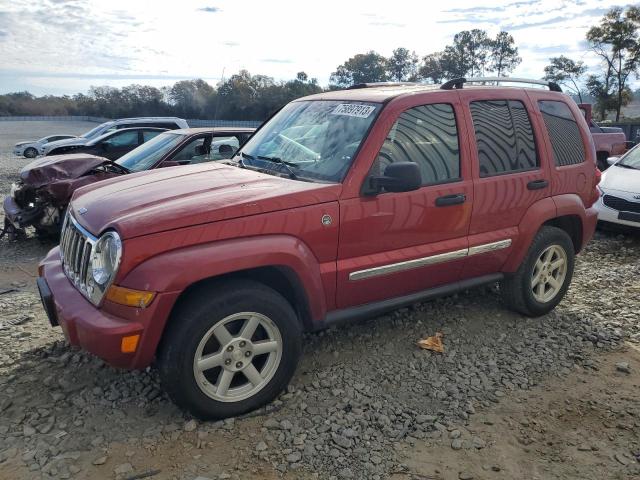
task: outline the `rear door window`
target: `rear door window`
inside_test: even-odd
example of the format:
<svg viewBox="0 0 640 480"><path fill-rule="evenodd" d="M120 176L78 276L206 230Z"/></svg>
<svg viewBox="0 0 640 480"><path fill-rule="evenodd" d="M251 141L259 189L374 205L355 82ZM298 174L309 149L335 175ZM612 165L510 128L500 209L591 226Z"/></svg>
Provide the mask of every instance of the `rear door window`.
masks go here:
<svg viewBox="0 0 640 480"><path fill-rule="evenodd" d="M556 166L565 166L583 163L585 159L585 149L578 125L568 106L564 102L544 100L538 102L551 143Z"/></svg>
<svg viewBox="0 0 640 480"><path fill-rule="evenodd" d="M142 132L143 134L143 142L147 142L161 133L163 133L163 131L159 130L146 130Z"/></svg>
<svg viewBox="0 0 640 480"><path fill-rule="evenodd" d="M452 106L448 104L429 104L408 109L401 114L390 130L377 158L375 166L379 174L383 174L387 165L396 162L415 162L420 169L423 186L455 181L460 179L460 154L455 114Z"/></svg>
<svg viewBox="0 0 640 480"><path fill-rule="evenodd" d="M104 142L116 147L125 147L134 146L138 144L138 130L132 130L119 133L114 135Z"/></svg>
<svg viewBox="0 0 640 480"><path fill-rule="evenodd" d="M513 100L472 101L470 107L477 145L480 178L534 169L539 166L533 130L526 107L522 102Z"/></svg>

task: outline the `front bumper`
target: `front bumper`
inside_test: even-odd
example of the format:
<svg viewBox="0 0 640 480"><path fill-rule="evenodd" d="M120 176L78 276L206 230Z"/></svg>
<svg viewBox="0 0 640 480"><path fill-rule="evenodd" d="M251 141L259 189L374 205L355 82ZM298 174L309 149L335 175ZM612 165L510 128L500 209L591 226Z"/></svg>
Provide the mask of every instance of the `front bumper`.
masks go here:
<svg viewBox="0 0 640 480"><path fill-rule="evenodd" d="M636 214L628 214L632 212L623 212L606 206L603 201L603 196L601 196L594 206L598 214L598 220L604 222L612 223L630 227L640 228L640 215ZM613 193L615 195L624 196L617 193ZM639 220L633 220L629 218L636 218Z"/></svg>
<svg viewBox="0 0 640 480"><path fill-rule="evenodd" d="M4 197L3 203L3 207L5 218L8 219L15 228L23 228L35 224L42 215L42 209L37 207L30 210L24 210L18 205L13 197L9 195Z"/></svg>
<svg viewBox="0 0 640 480"><path fill-rule="evenodd" d="M69 281L63 271L59 256L59 247L53 248L41 263L38 284L43 304L52 324L57 323L61 326L65 336L71 345L77 346L101 358L108 363L116 367L135 369L145 368L152 362L167 318L178 293L158 294L150 306L146 308L126 307L106 302L102 308L97 308L87 300ZM131 353L123 353L121 349L123 337L140 334L140 338L136 351Z"/></svg>

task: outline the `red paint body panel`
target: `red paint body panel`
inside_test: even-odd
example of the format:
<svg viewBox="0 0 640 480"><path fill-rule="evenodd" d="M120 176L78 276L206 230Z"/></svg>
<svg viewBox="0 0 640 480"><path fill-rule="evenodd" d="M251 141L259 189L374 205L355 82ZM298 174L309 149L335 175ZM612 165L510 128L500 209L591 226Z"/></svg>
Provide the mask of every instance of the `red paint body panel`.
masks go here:
<svg viewBox="0 0 640 480"><path fill-rule="evenodd" d="M399 89L368 89L323 93L313 99L386 102L341 184L325 184L297 181L216 163L157 170L106 181L77 190L72 203L72 213L83 226L96 235L108 229L117 229L123 240L123 258L114 282L120 286L156 292L156 297L146 310L106 303L97 310L63 276L56 248L43 260L45 278L55 298L61 323L70 341L121 367L140 368L151 362L170 313L180 293L195 282L225 274L261 267L279 267L291 275L304 290L311 322L321 326L329 313L484 275L516 271L541 225L560 216L575 216L581 221L583 245L592 236L596 217L589 204L595 183L595 152L588 128L571 99L554 92L507 88L474 88L448 91L410 87ZM422 187L415 191L364 196L361 191L384 140L399 115L408 108L433 103L451 103L457 119L461 162L461 179L449 183ZM540 162L539 169L480 179L473 123L467 106L471 100L510 99L523 101L529 112ZM536 102L541 99L566 101L578 121L586 152L586 162L575 166L555 168L550 142ZM504 241L512 242L504 248L359 280L349 280L350 273ZM142 333L139 351L131 355L118 353L122 334ZM466 198L462 204L436 208L435 199L448 194L464 194ZM528 181L546 179L550 186L541 190L528 190ZM78 214L81 207L88 209L84 215ZM321 221L328 214L330 222Z"/></svg>
<svg viewBox="0 0 640 480"><path fill-rule="evenodd" d="M330 185L296 181L222 164L204 163L198 165L162 168L147 172L138 173L88 186L77 191L72 207L77 219L83 226L96 235L107 229L116 229L124 239L204 224L276 211L287 210L302 206L337 201L340 185ZM75 211L81 207L87 208L87 213L81 216ZM265 218L255 220L266 222Z"/></svg>

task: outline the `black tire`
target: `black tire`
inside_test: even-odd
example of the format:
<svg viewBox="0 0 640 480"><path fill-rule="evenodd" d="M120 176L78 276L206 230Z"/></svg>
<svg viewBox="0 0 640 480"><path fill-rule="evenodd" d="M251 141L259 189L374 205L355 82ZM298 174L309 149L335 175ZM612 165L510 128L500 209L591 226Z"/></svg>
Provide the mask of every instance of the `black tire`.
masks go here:
<svg viewBox="0 0 640 480"><path fill-rule="evenodd" d="M172 313L168 327L164 333L158 356L159 373L163 387L173 401L180 407L203 420L233 417L255 409L271 401L286 387L294 373L301 353L301 326L291 305L278 293L262 284L248 280L233 280L225 282L205 284L188 293ZM206 394L198 384L194 370L194 360L199 344L212 327L232 315L241 312L256 312L269 318L279 331L282 342L280 361L272 377L263 387L250 397L239 401L219 401Z"/></svg>
<svg viewBox="0 0 640 480"><path fill-rule="evenodd" d="M575 260L575 252L572 240L564 230L550 226L543 226L536 235L521 265L515 273L506 277L500 284L501 295L504 303L510 309L530 317L537 317L547 313L557 306L567 292L573 275ZM538 301L534 295L532 284L535 265L541 255L551 246L556 246L564 250L566 254L566 272L560 288L553 298L545 302Z"/></svg>
<svg viewBox="0 0 640 480"><path fill-rule="evenodd" d="M37 156L38 152L34 147L28 147L23 153L26 158L34 158Z"/></svg>

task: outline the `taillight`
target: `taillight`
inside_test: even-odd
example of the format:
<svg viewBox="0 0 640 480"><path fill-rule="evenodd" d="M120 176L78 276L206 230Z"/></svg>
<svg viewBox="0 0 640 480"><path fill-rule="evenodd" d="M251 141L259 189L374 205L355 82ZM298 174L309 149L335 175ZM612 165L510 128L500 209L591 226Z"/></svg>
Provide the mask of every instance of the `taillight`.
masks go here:
<svg viewBox="0 0 640 480"><path fill-rule="evenodd" d="M595 170L594 183L594 187L600 183L602 175L602 173L597 166Z"/></svg>

